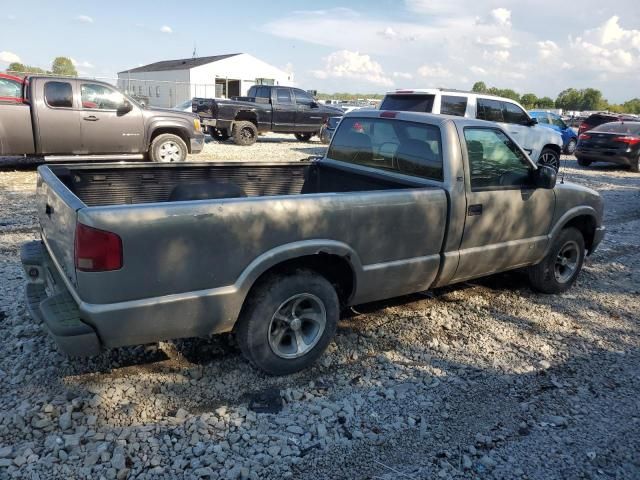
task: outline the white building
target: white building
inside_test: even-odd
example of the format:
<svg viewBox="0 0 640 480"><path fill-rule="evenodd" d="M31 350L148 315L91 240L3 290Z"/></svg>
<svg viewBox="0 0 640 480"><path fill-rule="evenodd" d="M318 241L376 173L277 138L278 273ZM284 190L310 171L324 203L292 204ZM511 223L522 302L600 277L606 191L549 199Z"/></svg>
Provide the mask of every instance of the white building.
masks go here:
<svg viewBox="0 0 640 480"><path fill-rule="evenodd" d="M255 84L278 85L293 85L293 74L279 69L245 53L230 54L214 56L162 61L124 71L118 73L118 87L153 106L173 107L194 97L215 98L228 98L236 96L245 96L250 87Z"/></svg>

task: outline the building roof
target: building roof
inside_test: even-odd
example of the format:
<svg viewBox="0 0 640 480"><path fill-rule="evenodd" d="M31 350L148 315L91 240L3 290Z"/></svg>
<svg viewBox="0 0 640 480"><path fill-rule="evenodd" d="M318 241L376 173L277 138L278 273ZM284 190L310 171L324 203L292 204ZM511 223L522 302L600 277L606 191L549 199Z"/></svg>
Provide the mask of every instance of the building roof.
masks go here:
<svg viewBox="0 0 640 480"><path fill-rule="evenodd" d="M172 60L162 61L153 63L132 69L119 72L120 73L151 72L161 71L182 70L188 69L215 62L242 54L240 53L232 53L234 54L229 54L213 56L191 58Z"/></svg>

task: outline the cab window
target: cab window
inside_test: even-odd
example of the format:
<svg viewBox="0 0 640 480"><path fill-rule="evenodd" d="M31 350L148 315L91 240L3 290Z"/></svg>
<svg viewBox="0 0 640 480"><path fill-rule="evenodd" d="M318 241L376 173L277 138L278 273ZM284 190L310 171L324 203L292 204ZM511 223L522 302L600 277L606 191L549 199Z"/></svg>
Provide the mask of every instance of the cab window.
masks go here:
<svg viewBox="0 0 640 480"><path fill-rule="evenodd" d="M529 118L525 112L521 108L514 104L509 102L504 102L504 121L507 123L524 125L528 124Z"/></svg>
<svg viewBox="0 0 640 480"><path fill-rule="evenodd" d="M464 117L465 115L467 104L467 97L459 96L449 96L443 95L441 98L441 102L440 113L442 114L459 116Z"/></svg>
<svg viewBox="0 0 640 480"><path fill-rule="evenodd" d="M277 88L276 91L277 97L277 101L279 104L283 104L292 103L291 93L290 89L284 88Z"/></svg>
<svg viewBox="0 0 640 480"><path fill-rule="evenodd" d="M0 97L9 98L13 98L18 99L22 98L22 84L19 82L11 79L5 78L0 78Z"/></svg>
<svg viewBox="0 0 640 480"><path fill-rule="evenodd" d="M559 117L553 116L551 116L551 120L554 126L561 127L559 128L564 129L568 128L564 121Z"/></svg>
<svg viewBox="0 0 640 480"><path fill-rule="evenodd" d="M88 83L83 83L81 86L81 93L82 109L88 109L111 110L116 110L124 104L124 98L121 93L104 85Z"/></svg>
<svg viewBox="0 0 640 480"><path fill-rule="evenodd" d="M301 90L297 89L293 92L295 92L296 103L299 105L311 106L315 101L313 97L309 94L308 93Z"/></svg>
<svg viewBox="0 0 640 480"><path fill-rule="evenodd" d="M50 81L45 84L44 93L45 100L48 106L55 108L73 108L73 93L72 86L69 82Z"/></svg>
<svg viewBox="0 0 640 480"><path fill-rule="evenodd" d="M491 99L477 98L477 118L479 119L496 122L504 122L502 105L500 101Z"/></svg>
<svg viewBox="0 0 640 480"><path fill-rule="evenodd" d="M524 155L511 139L498 129L475 127L466 127L464 131L469 163L471 190L476 191L500 189L526 188L533 185L533 168Z"/></svg>

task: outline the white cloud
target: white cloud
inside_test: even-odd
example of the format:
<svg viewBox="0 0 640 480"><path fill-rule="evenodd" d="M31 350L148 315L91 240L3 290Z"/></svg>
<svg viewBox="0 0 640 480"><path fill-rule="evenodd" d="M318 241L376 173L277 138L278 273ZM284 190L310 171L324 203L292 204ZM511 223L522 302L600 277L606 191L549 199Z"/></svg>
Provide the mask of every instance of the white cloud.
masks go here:
<svg viewBox="0 0 640 480"><path fill-rule="evenodd" d="M86 68L91 69L95 68L94 65L87 61L84 61L80 62L76 60L72 57L70 57L72 64L76 67Z"/></svg>
<svg viewBox="0 0 640 480"><path fill-rule="evenodd" d="M7 63L7 64L15 62L21 62L20 57L16 54L12 52L6 51L1 51L0 54L0 63Z"/></svg>
<svg viewBox="0 0 640 480"><path fill-rule="evenodd" d="M392 28L391 27L387 27L382 31L378 32L378 34L382 36L390 39L394 39L398 37L398 33Z"/></svg>
<svg viewBox="0 0 640 480"><path fill-rule="evenodd" d="M505 8L496 8L491 11L491 17L498 25L506 27L511 27L511 11Z"/></svg>
<svg viewBox="0 0 640 480"><path fill-rule="evenodd" d="M343 78L363 81L381 86L391 86L393 83L385 74L381 65L375 61L368 55L357 52L346 50L342 50L331 53L324 60L325 64L323 69L312 71L313 75L318 79L337 78Z"/></svg>
<svg viewBox="0 0 640 480"><path fill-rule="evenodd" d="M451 71L439 64L433 65L424 65L418 68L418 74L425 78L435 78L442 79L451 77L452 75Z"/></svg>
<svg viewBox="0 0 640 480"><path fill-rule="evenodd" d="M541 58L544 59L548 58L558 53L560 49L558 45L554 42L550 40L546 40L544 41L538 41L537 43L538 49L538 53Z"/></svg>
<svg viewBox="0 0 640 480"><path fill-rule="evenodd" d="M11 21L16 20L16 15L10 14L6 16L6 18Z"/></svg>
<svg viewBox="0 0 640 480"><path fill-rule="evenodd" d="M495 36L493 37L479 37L476 39L476 43L483 46L495 47L505 49L511 49L514 45L508 37L504 36Z"/></svg>
<svg viewBox="0 0 640 480"><path fill-rule="evenodd" d="M510 59L510 53L508 50L504 50L486 51L486 49L483 53L483 59L491 62L498 63L503 63Z"/></svg>
<svg viewBox="0 0 640 480"><path fill-rule="evenodd" d="M94 19L92 17L85 15L79 15L75 17L75 20L80 21L78 22L90 24L94 23Z"/></svg>
<svg viewBox="0 0 640 480"><path fill-rule="evenodd" d="M471 66L469 69L473 74L478 75L487 75L488 73L484 68L477 66Z"/></svg>
<svg viewBox="0 0 640 480"><path fill-rule="evenodd" d="M160 29L160 30L162 33L171 34L173 33L173 31L171 27L167 25L163 25Z"/></svg>
<svg viewBox="0 0 640 480"><path fill-rule="evenodd" d="M393 72L392 75L394 78L410 80L411 79L413 79L413 75L411 73L405 72Z"/></svg>

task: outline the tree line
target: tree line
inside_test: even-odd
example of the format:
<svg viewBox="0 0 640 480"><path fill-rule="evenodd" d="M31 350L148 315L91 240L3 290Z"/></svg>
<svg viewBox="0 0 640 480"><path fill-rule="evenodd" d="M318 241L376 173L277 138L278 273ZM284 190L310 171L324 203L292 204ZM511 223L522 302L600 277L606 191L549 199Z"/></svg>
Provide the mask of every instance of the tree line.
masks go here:
<svg viewBox="0 0 640 480"><path fill-rule="evenodd" d="M559 93L555 101L548 96L542 97L538 97L532 93L527 93L520 95L512 89L501 89L494 87L487 87L484 82L478 81L472 86L472 91L482 93L487 93L512 99L519 102L527 109L539 108L546 109L556 108L565 110L582 111L590 111L605 110L620 113L631 113L640 114L640 98L635 98L627 101L621 104L611 104L604 98L602 92L596 89L590 88L581 89L567 88Z"/></svg>
<svg viewBox="0 0 640 480"><path fill-rule="evenodd" d="M51 70L45 70L39 67L23 64L19 62L14 62L9 64L7 71L13 73L54 74L52 75L70 76L74 77L78 75L78 73L71 59L67 57L57 57L52 61Z"/></svg>

